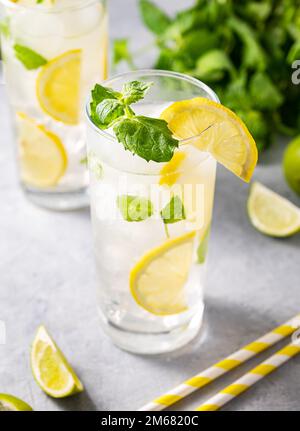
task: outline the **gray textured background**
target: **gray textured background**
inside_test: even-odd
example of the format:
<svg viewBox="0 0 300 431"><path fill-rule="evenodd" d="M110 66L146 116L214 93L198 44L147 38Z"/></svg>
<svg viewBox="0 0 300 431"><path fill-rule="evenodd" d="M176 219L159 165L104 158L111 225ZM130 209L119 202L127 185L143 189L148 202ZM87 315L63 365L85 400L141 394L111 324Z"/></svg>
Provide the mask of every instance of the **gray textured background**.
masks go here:
<svg viewBox="0 0 300 431"><path fill-rule="evenodd" d="M0 392L8 392L25 399L37 410L126 410L135 409L201 370L299 312L300 286L300 235L287 240L278 240L264 237L251 227L245 211L248 187L225 170L219 169L210 256L205 323L203 331L195 341L185 348L167 356L146 357L136 356L118 350L101 331L98 325L94 301L95 273L92 250L89 212L85 210L72 213L52 213L33 206L25 200L17 184L12 141L3 89L0 87L0 140L1 144L0 161L0 320L5 320L7 331L7 344L0 346ZM29 363L29 347L37 327L41 323L45 324L65 353L84 383L86 390L82 395L56 402L43 394L32 378ZM291 360L288 364L226 407L230 410L300 410L300 358ZM133 36L133 48L139 48L138 40L150 41L151 37L139 23L135 0L110 0L111 37ZM264 156L265 161L256 169L255 178L294 201L300 207L300 202L287 187L282 175L280 163L284 142L280 143ZM256 360L176 406L177 409L191 410L210 395L257 362ZM192 3L187 1L163 0L162 4L174 7ZM151 62L149 57L142 60L144 65ZM259 359L269 355L264 353Z"/></svg>

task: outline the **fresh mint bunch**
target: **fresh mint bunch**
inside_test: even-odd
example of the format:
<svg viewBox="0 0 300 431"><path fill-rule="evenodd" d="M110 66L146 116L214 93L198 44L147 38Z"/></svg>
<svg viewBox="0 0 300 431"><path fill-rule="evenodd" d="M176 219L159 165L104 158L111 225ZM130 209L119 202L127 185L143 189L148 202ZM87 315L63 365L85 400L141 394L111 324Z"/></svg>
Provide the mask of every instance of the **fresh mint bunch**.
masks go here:
<svg viewBox="0 0 300 431"><path fill-rule="evenodd" d="M119 142L123 144L124 148L144 159L148 161L163 162L168 162L172 158L174 151L178 146L178 140L174 139L166 121L160 119L136 115L130 105L131 105L143 99L153 83L149 83L138 81L127 82L123 87L122 92L117 92L109 88L97 84L92 91L92 98L90 106L90 115L91 119L96 126L103 130L113 128L115 134Z"/></svg>
<svg viewBox="0 0 300 431"><path fill-rule="evenodd" d="M248 126L260 150L272 144L275 131L288 135L296 135L300 133L300 85L293 85L291 78L293 65L300 57L300 0L245 0L241 1L225 0L194 0L186 7L172 15L167 13L158 0L138 0L140 15L146 27L153 35L153 44L150 50L155 46L158 53L154 68L189 74L211 86L220 98L223 104L236 112ZM144 54L149 45L137 47L136 51L130 52L129 45L130 38L115 41L113 58L115 65L123 61L130 63L132 59Z"/></svg>

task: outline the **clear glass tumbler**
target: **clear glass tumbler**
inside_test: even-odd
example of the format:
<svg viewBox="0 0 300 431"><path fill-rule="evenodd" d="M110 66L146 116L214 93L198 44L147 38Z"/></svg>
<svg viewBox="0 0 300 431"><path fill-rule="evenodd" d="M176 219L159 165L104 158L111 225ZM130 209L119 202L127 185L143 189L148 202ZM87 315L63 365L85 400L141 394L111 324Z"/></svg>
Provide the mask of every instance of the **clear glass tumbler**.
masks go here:
<svg viewBox="0 0 300 431"><path fill-rule="evenodd" d="M5 78L17 143L17 155L21 184L28 198L35 203L48 208L65 210L78 208L89 204L86 190L88 183L88 174L86 164L86 157L84 115L85 96L91 86L107 77L107 46L108 42L106 0L45 0L41 3L34 0L20 0L16 2L8 0L0 0L2 8L1 44Z"/></svg>
<svg viewBox="0 0 300 431"><path fill-rule="evenodd" d="M119 347L136 353L153 354L171 351L188 343L198 332L202 322L204 306L203 293L205 282L206 254L213 207L216 167L216 161L207 153L201 152L193 146L194 136L182 142L169 163L149 162L125 150L110 131L101 131L91 122L88 103L87 108L88 131L87 139L90 180L90 190L94 243L98 276L97 292L99 313L104 330ZM127 73L108 80L103 85L120 91L125 82L137 80L154 83L145 99L132 106L137 114L158 118L163 110L173 102L198 97L203 97L219 102L213 91L200 81L184 75L163 71L146 70ZM165 215L170 208L172 200L181 203L182 215L167 223Z"/></svg>

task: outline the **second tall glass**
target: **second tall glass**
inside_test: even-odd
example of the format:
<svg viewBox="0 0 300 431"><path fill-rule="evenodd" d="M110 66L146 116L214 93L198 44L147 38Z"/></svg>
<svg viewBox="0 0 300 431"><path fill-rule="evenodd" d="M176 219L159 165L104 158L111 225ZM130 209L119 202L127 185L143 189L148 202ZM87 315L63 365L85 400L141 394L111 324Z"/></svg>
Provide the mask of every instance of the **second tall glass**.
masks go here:
<svg viewBox="0 0 300 431"><path fill-rule="evenodd" d="M5 77L12 114L17 144L17 157L22 187L30 200L40 205L53 209L74 209L87 204L86 190L88 178L85 160L85 129L82 121L84 98L88 90L93 84L106 78L107 68L107 16L105 0L66 0L54 2L46 0L40 3L35 0L21 0L17 3L7 0L0 0L4 10L1 42Z"/></svg>

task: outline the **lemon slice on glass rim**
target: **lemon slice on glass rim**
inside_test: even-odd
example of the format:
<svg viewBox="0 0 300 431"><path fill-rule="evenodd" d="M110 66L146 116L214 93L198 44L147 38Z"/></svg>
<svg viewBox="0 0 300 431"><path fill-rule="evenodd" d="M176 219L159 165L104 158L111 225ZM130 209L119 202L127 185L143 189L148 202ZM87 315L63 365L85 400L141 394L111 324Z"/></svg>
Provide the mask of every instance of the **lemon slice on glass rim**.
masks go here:
<svg viewBox="0 0 300 431"><path fill-rule="evenodd" d="M238 116L229 109L219 103L200 97L188 100L175 102L162 112L161 117L168 123L168 127L177 138L182 141L180 145L189 144L202 151L208 152L220 163L244 181L249 182L251 178L258 159L258 151L254 140L246 126Z"/></svg>

